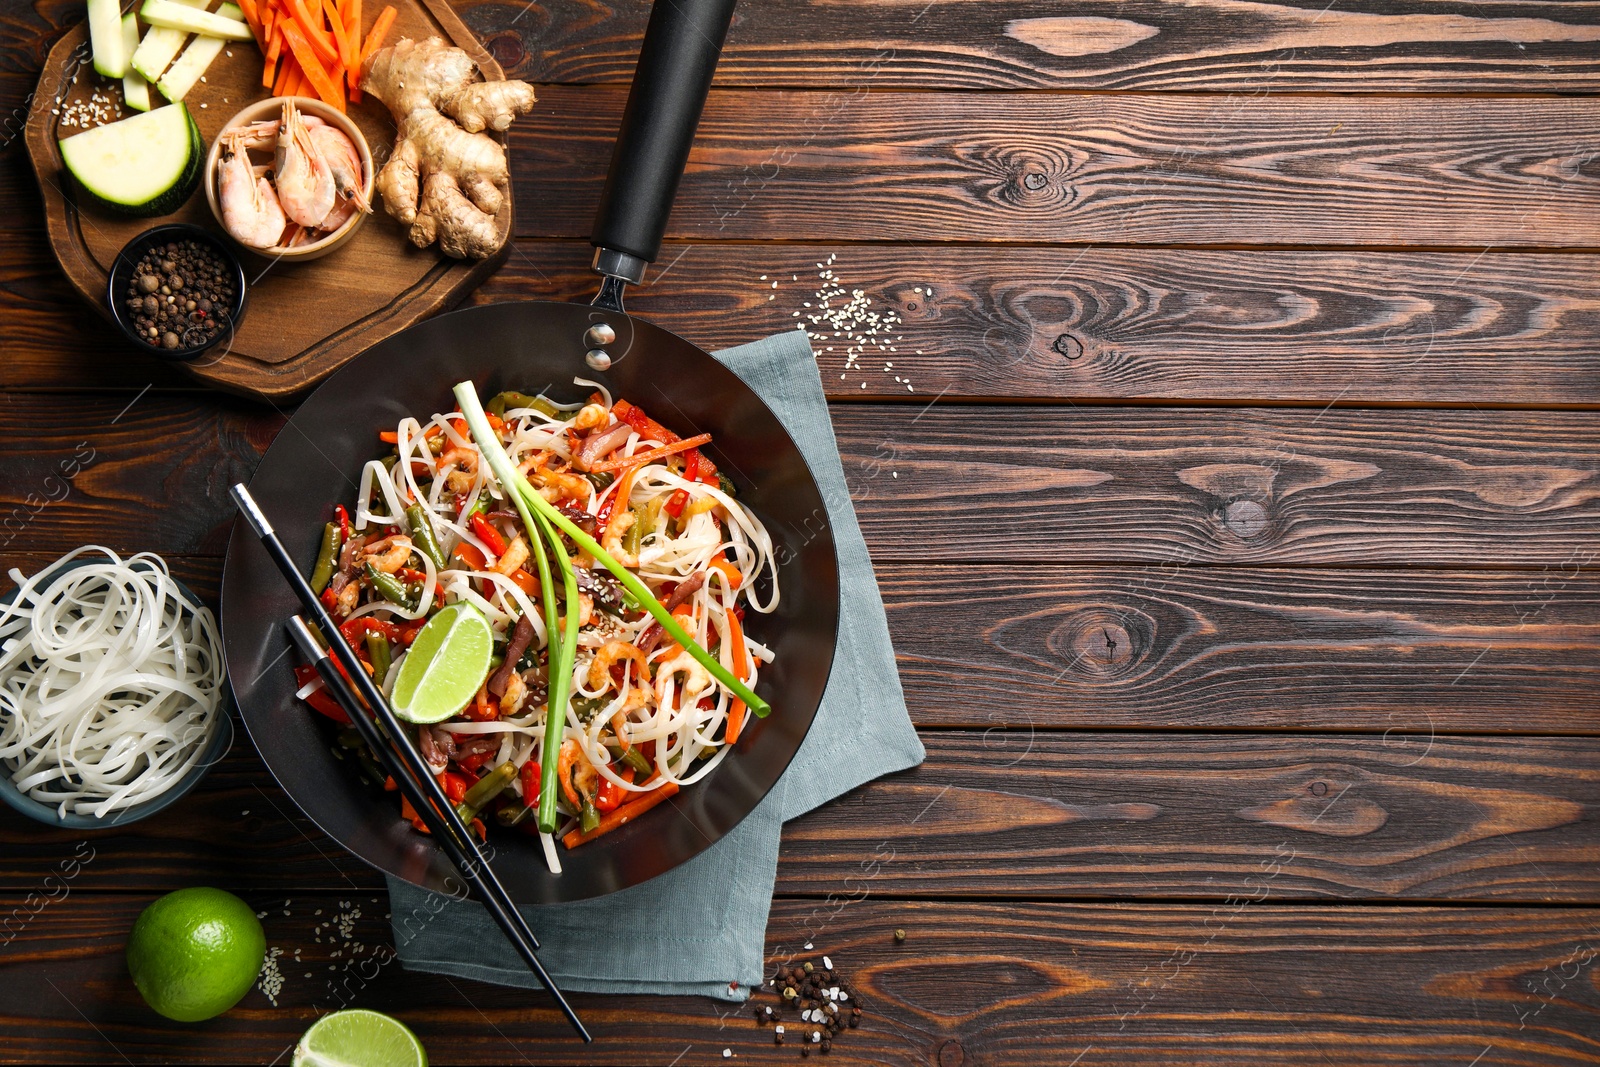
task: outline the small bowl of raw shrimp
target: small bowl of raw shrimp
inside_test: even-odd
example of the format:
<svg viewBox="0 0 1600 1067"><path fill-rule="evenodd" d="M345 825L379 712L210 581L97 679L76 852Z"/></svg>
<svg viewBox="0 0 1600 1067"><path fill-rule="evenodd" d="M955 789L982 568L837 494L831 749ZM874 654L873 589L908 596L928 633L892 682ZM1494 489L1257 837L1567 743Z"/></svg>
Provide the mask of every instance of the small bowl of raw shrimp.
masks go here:
<svg viewBox="0 0 1600 1067"><path fill-rule="evenodd" d="M371 211L375 173L370 148L358 128L347 116L320 101L301 97L273 97L251 104L229 119L212 143L206 161L206 194L212 213L230 237L247 250L278 260L311 260L330 253L350 239Z"/></svg>

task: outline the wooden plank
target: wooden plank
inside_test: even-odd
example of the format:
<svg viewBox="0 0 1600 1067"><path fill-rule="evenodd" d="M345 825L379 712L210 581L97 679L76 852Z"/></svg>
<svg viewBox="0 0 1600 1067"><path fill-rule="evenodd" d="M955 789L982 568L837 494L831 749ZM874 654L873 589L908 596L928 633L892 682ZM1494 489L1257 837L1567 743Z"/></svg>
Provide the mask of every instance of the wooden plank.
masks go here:
<svg viewBox="0 0 1600 1067"><path fill-rule="evenodd" d="M978 407L936 404L921 411L905 406L861 405L833 409L835 426L860 520L876 560L1140 562L1168 568L1194 564L1246 564L1571 567L1591 564L1600 541L1600 436L1596 413L1458 411ZM226 487L249 474L284 416L237 401L151 392L141 395L13 394L6 414L13 432L0 441L0 552L26 528L31 550L93 542L172 553L220 553L234 514ZM961 522L950 521L952 500L961 500Z"/></svg>
<svg viewBox="0 0 1600 1067"><path fill-rule="evenodd" d="M952 726L1310 729L1429 734L1456 730L1600 734L1600 573L1573 564L1520 572L1246 569L1155 565L1139 568L1009 564L980 567L885 562L877 566L904 685L921 724Z"/></svg>
<svg viewBox="0 0 1600 1067"><path fill-rule="evenodd" d="M1600 903L1600 844L1595 813L1600 797L1600 743L1592 739L1478 738L1398 732L1379 737L1236 734L1067 734L995 727L984 731L922 730L929 759L916 770L878 780L785 826L777 886L780 895L856 900L866 896L972 898L1221 900L1253 890L1263 856L1280 865L1270 887L1273 902L1324 898L1405 901ZM155 892L177 884L213 884L239 892L382 892L382 878L316 829L272 781L241 731L231 754L184 801L126 831L103 833L47 830L8 810L0 811L1 889L26 893L73 856L86 861L73 891Z"/></svg>
<svg viewBox="0 0 1600 1067"><path fill-rule="evenodd" d="M1303 90L1362 92L1406 90L1593 92L1600 83L1593 42L1600 41L1600 15L1590 3L1533 3L1445 12L1426 2L1390 2L1365 11L1337 5L1200 0L1179 5L1137 0L1104 10L1092 5L1045 9L1024 2L806 3L801 0L770 0L740 9L718 67L717 84L725 86L928 88L1184 89L1249 94ZM539 82L626 82L631 76L645 19L644 4L618 4L602 9L579 3L548 2L514 20L496 0L477 0L461 12L513 76Z"/></svg>
<svg viewBox="0 0 1600 1067"><path fill-rule="evenodd" d="M887 561L876 568L913 720L923 727L1058 729L1231 729L1363 731L1395 738L1465 731L1600 735L1600 572L1573 564L1530 571L1449 571L1151 566L970 566ZM221 567L219 558L181 555L169 558L175 574L213 604ZM0 553L0 563L32 574L53 560L53 553Z"/></svg>
<svg viewBox="0 0 1600 1067"><path fill-rule="evenodd" d="M1214 95L763 92L713 91L677 199L668 234L689 240L924 241L1450 247L1478 252L1491 247L1597 248L1600 241L1600 118L1582 99L1328 96L1263 96L1240 101ZM625 95L621 87L554 87L541 96L540 119L513 129L519 236L587 237Z"/></svg>
<svg viewBox="0 0 1600 1067"><path fill-rule="evenodd" d="M671 243L648 284L629 294L629 309L709 349L732 346L804 322L813 332L825 388L835 400L913 400L917 397L1160 400L1554 406L1599 404L1600 265L1590 256L1495 253L1392 254L1019 248L931 245L906 248ZM0 311L10 326L0 388L40 390L181 385L187 380L161 362L134 355L98 318L75 314L70 293L35 234L0 234ZM507 263L473 298L478 304L521 299L588 300L594 288L587 241L522 240ZM874 301L870 311L893 311L901 324L857 354L834 326L814 322L825 294L817 265L830 258L835 278Z"/></svg>
<svg viewBox="0 0 1600 1067"><path fill-rule="evenodd" d="M1257 905L1244 895L1226 907L942 903L865 900L820 913L815 901L778 901L771 916L767 948L773 961L828 956L855 986L863 1023L839 1036L827 1061L839 1063L1130 1064L1418 1064L1489 1062L1548 1065L1595 1064L1593 962L1600 911L1566 909L1325 908ZM551 1062L721 1064L724 1050L745 1058L792 1057L801 1025L790 1015L788 1047L775 1050L770 1030L751 1021L751 1010L690 997L574 997L598 1040L582 1048L541 994L405 972L394 963L382 898L300 893L283 914L283 897L251 897L265 912L268 941L290 959L276 1008L255 990L235 1010L202 1026L165 1023L141 1003L124 971L124 936L147 898L74 893L33 913L5 949L8 981L0 985L0 1009L14 1062L102 1061L119 1056L129 1062L266 1062L284 1052L320 1012L346 1004L379 1007L413 1026L435 1063ZM351 936L365 945L359 954L311 939L315 924L360 905ZM26 899L11 895L0 906L9 913Z"/></svg>

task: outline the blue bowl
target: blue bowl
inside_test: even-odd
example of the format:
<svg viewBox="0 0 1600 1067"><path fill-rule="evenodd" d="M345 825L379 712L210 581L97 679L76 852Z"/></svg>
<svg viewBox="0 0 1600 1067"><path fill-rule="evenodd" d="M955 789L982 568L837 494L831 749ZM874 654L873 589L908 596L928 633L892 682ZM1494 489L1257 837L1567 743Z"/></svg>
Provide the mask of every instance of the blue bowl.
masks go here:
<svg viewBox="0 0 1600 1067"><path fill-rule="evenodd" d="M41 823L57 827L81 829L107 829L131 824L165 809L188 793L231 748L233 738L231 690L224 684L224 700L217 710L219 718L216 730L200 759L186 775L161 795L103 817L72 813L59 815L57 806L44 804L21 793L12 781L9 770L0 762L0 799L12 808ZM46 572L44 584L69 571L98 561L100 557L90 556L73 559ZM183 584L173 579L182 597L199 609L204 603ZM0 606L12 604L20 590L14 588L0 596Z"/></svg>

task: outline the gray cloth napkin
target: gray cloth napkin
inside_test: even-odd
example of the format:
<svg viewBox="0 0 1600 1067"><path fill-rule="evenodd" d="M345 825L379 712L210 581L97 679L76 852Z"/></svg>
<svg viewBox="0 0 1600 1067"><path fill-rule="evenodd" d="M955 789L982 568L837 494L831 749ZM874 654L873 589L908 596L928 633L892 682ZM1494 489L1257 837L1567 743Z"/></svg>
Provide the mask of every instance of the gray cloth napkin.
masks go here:
<svg viewBox="0 0 1600 1067"><path fill-rule="evenodd" d="M794 330L714 354L765 399L797 443L817 481L829 513L840 566L841 616L835 659L825 693L811 731L783 777L753 813L716 844L687 863L648 882L599 899L523 910L541 945L541 960L565 990L619 993L701 994L726 1000L742 1000L762 981L765 931L774 887L781 824L876 777L920 764L925 755L906 711L881 598L849 495L814 356L804 331ZM501 935L480 904L446 899L392 878L388 882L397 955L405 968L531 988L538 982L509 952L503 965L463 952L463 946L495 944ZM648 924L618 924L617 915L651 915Z"/></svg>

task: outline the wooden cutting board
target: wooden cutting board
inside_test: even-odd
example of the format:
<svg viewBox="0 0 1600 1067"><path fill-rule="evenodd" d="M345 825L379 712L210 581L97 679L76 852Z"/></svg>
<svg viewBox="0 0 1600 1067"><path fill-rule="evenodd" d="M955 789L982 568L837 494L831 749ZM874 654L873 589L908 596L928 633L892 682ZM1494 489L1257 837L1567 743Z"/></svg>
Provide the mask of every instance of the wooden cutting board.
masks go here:
<svg viewBox="0 0 1600 1067"><path fill-rule="evenodd" d="M278 401L303 393L366 348L458 302L501 264L509 251L513 197L508 195L497 222L504 239L497 256L481 261L453 261L431 248L418 250L379 205L349 243L319 260L297 263L272 260L240 251L250 283L246 311L231 345L225 343L180 366L195 377L227 391ZM155 219L127 219L76 207L56 141L82 129L59 125L71 104L96 93L121 100L121 84L97 76L90 63L85 23L68 31L50 51L33 98L24 138L42 191L50 244L67 277L87 301L105 317L109 268L119 250L134 236L153 226L176 221L199 223L220 232L200 187L179 211ZM262 55L252 42L230 44L185 100L209 145L228 119L247 104L271 95L261 84ZM399 12L389 38L439 36L468 51L487 80L504 80L501 68L443 0L389 0ZM385 106L368 97L349 109L380 167L392 148L395 126ZM363 4L367 29L383 3ZM154 358L129 345L129 359Z"/></svg>

